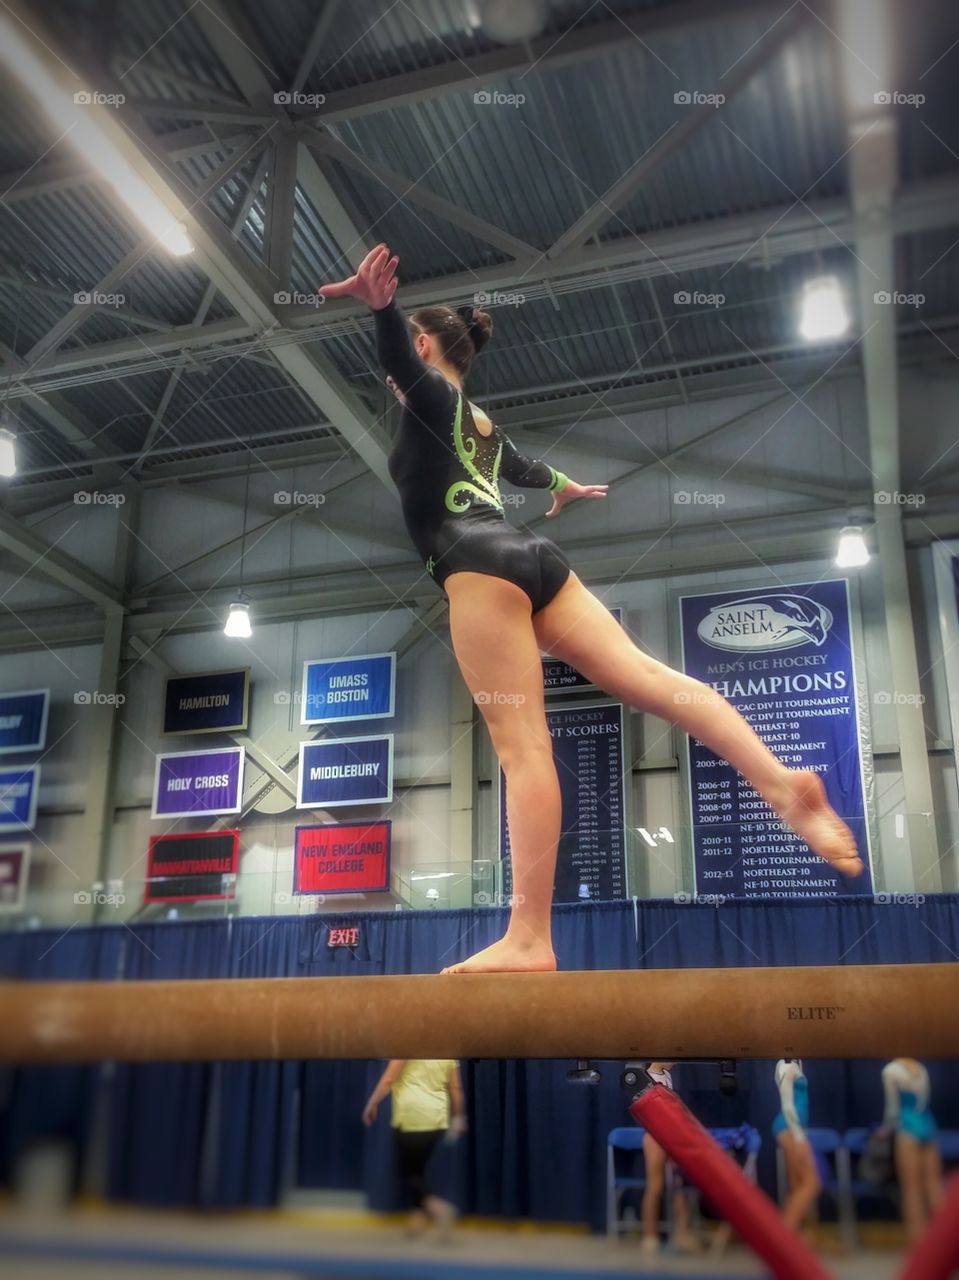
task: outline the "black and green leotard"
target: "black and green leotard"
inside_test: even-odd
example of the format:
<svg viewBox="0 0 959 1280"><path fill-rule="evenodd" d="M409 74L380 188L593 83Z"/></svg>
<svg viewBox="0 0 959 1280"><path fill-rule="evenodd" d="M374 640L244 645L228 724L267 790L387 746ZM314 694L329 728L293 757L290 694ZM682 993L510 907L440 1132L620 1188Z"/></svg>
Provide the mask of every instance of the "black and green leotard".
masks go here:
<svg viewBox="0 0 959 1280"><path fill-rule="evenodd" d="M501 577L516 584L528 595L534 612L548 604L568 578L570 570L565 555L553 542L530 531L515 528L507 522L499 486L500 476L519 487L561 491L569 479L543 462L524 458L497 426L488 437L477 430L468 398L416 355L407 321L395 302L374 312L378 355L382 365L405 397L405 406L389 457L389 471L398 489L409 535L438 586L453 572L470 571Z"/></svg>

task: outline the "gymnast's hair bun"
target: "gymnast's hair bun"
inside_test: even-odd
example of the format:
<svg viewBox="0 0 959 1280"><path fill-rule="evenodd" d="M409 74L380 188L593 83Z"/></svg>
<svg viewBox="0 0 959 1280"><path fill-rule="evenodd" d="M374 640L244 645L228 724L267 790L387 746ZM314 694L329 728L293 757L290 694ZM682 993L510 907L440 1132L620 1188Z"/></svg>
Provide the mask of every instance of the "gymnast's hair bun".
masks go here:
<svg viewBox="0 0 959 1280"><path fill-rule="evenodd" d="M476 352L481 351L489 341L492 333L492 319L489 314L470 305L457 308L457 313L466 324L469 336Z"/></svg>
<svg viewBox="0 0 959 1280"><path fill-rule="evenodd" d="M471 339L477 352L481 351L489 341L492 335L493 324L492 317L484 311L476 309L473 313L472 321L468 326Z"/></svg>

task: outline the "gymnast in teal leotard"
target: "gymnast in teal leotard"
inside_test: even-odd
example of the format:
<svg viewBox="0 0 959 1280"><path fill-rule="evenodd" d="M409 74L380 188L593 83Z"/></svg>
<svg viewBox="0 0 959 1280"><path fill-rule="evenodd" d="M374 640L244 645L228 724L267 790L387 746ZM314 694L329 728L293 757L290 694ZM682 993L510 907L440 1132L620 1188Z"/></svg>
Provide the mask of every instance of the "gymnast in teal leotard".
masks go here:
<svg viewBox="0 0 959 1280"><path fill-rule="evenodd" d="M882 1076L885 1102L883 1130L895 1130L895 1147L896 1169L900 1187L903 1218L909 1240L916 1241L923 1235L928 1221L942 1201L943 1189L942 1162L936 1139L938 1128L930 1106L930 1087L928 1073L922 1063L913 1059L898 1058L883 1067Z"/></svg>
<svg viewBox="0 0 959 1280"><path fill-rule="evenodd" d="M774 1077L780 1099L780 1110L773 1122L772 1129L785 1161L788 1194L783 1205L783 1219L791 1227L797 1230L818 1199L821 1189L821 1181L814 1154L806 1134L809 1118L808 1083L800 1060L781 1059L776 1066Z"/></svg>

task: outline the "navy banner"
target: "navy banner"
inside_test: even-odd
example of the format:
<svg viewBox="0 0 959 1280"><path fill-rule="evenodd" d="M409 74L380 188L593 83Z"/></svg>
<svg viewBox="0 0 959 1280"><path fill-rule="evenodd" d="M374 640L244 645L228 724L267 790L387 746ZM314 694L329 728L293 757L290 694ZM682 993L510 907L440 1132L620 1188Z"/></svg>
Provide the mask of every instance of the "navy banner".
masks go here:
<svg viewBox="0 0 959 1280"><path fill-rule="evenodd" d="M360 737L300 743L297 808L324 809L340 806L391 802L392 796L393 735L378 737Z"/></svg>
<svg viewBox="0 0 959 1280"><path fill-rule="evenodd" d="M561 789L562 823L554 888L554 901L611 900L627 896L625 849L624 721L621 704L577 704L567 707L547 709L546 715ZM500 856L504 861L510 858L505 777L500 769Z"/></svg>
<svg viewBox="0 0 959 1280"><path fill-rule="evenodd" d="M40 765L0 768L0 831L31 831L35 826L38 802Z"/></svg>
<svg viewBox="0 0 959 1280"><path fill-rule="evenodd" d="M680 598L683 670L714 688L737 708L778 758L790 768L819 772L831 803L852 829L867 871L854 882L845 881L790 830L737 771L693 737L687 742L697 894L732 896L819 896L872 891L869 847L847 581L843 579L756 590L742 589Z"/></svg>
<svg viewBox="0 0 959 1280"><path fill-rule="evenodd" d="M936 542L932 549L935 577L937 588L942 654L942 665L945 675L952 727L952 740L959 748L959 541L946 542Z"/></svg>
<svg viewBox="0 0 959 1280"><path fill-rule="evenodd" d="M547 696L581 690L592 690L597 687L567 663L551 657L541 658L544 681L544 690ZM619 606L612 606L608 610L619 624L623 625L624 609Z"/></svg>
<svg viewBox="0 0 959 1280"><path fill-rule="evenodd" d="M153 799L152 818L168 818L238 813L241 807L245 753L241 746L211 750L162 754L157 756Z"/></svg>
<svg viewBox="0 0 959 1280"><path fill-rule="evenodd" d="M25 845L6 845L0 848L0 912L16 912L23 908L25 899L29 862L29 847Z"/></svg>
<svg viewBox="0 0 959 1280"><path fill-rule="evenodd" d="M248 728L250 673L248 669L170 676L166 681L162 734L167 735L179 735L221 732L244 731Z"/></svg>
<svg viewBox="0 0 959 1280"><path fill-rule="evenodd" d="M0 754L41 750L45 747L50 694L49 689L4 693L0 695Z"/></svg>
<svg viewBox="0 0 959 1280"><path fill-rule="evenodd" d="M305 662L301 698L301 724L308 725L337 721L392 717L394 713L395 693L395 667L396 653L388 653Z"/></svg>
<svg viewBox="0 0 959 1280"><path fill-rule="evenodd" d="M196 901L234 898L235 892L240 832L236 829L211 832L172 834L150 837L147 876L144 893L144 902Z"/></svg>

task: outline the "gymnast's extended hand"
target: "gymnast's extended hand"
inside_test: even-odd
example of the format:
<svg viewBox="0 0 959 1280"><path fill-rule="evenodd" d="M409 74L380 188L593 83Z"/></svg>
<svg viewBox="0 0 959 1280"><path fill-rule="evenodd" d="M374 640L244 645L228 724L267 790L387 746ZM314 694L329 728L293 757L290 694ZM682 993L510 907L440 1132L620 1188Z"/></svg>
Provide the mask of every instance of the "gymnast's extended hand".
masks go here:
<svg viewBox="0 0 959 1280"><path fill-rule="evenodd" d="M319 289L320 296L335 298L346 296L353 296L361 300L373 310L380 310L388 305L392 300L398 284L396 273L399 259L396 255L392 255L386 243L381 243L368 253L354 274L339 282L323 285Z"/></svg>
<svg viewBox="0 0 959 1280"><path fill-rule="evenodd" d="M553 493L553 502L551 508L546 514L546 518L554 517L571 501L578 498L603 498L607 497L608 484L580 484L569 478L563 490Z"/></svg>

